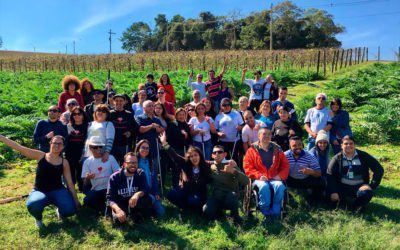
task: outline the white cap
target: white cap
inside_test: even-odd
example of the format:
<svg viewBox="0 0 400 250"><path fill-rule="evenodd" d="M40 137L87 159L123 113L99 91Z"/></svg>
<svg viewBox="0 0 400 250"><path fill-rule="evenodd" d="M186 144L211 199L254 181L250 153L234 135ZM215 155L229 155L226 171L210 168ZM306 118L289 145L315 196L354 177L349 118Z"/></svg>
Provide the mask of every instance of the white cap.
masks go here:
<svg viewBox="0 0 400 250"><path fill-rule="evenodd" d="M105 146L105 144L103 140L102 140L100 136L93 136L89 138L88 141L88 145L93 146Z"/></svg>

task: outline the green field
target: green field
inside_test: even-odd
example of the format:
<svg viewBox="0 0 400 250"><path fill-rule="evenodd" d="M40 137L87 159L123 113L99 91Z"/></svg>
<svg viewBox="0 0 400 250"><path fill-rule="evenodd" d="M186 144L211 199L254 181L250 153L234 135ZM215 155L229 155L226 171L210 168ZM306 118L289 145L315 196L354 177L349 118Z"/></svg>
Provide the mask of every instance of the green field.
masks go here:
<svg viewBox="0 0 400 250"><path fill-rule="evenodd" d="M35 228L33 219L26 210L24 199L0 206L0 249L19 248L46 248L51 249L84 248L193 248L197 249L210 248L232 248L333 249L400 249L400 164L398 157L400 150L399 140L400 114L398 102L400 94L400 64L391 64L379 65L370 63L353 67L350 71L339 72L326 79L309 75L305 72L272 72L280 84L288 85L290 93L294 95L289 97L295 104L301 118L312 103L315 93L327 92L330 100L333 96L341 96L352 118L352 126L361 148L379 159L385 169L385 174L380 187L376 191L375 196L364 214L357 215L345 210L331 210L323 206L309 209L298 195L294 195L296 201L290 203L288 215L281 223L266 226L254 219L246 221L242 227L236 227L229 218L214 222L208 222L193 214L184 214L182 223L178 219L178 211L165 200L167 211L166 218L158 220L147 220L140 224L130 223L121 229L112 229L111 222L93 214L91 210L84 208L79 211L78 215L61 222L56 219L54 208L46 208L44 215L45 227L39 231ZM24 73L16 74L0 71L0 134L4 134L30 145L34 126L38 119L45 117L45 111L50 104L56 103L57 97L61 90L62 73ZM27 194L32 187L36 162L23 160L0 144L0 199ZM117 92L125 92L130 95L139 82L143 82L146 72L127 72L112 74ZM169 72L177 94L177 99L189 100L189 90L185 87L188 71ZM239 84L240 72L227 71L226 77L238 93L247 94L249 89ZM107 77L107 72L101 73L78 73L77 77L89 77L99 89Z"/></svg>

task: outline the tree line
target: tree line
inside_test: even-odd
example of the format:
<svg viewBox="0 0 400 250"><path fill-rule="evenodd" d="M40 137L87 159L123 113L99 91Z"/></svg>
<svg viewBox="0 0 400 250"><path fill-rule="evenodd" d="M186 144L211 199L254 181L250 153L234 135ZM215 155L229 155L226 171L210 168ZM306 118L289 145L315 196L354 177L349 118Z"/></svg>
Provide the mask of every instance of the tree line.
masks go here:
<svg viewBox="0 0 400 250"><path fill-rule="evenodd" d="M168 21L165 14L158 14L155 18L155 26L153 30L146 22L135 22L124 31L121 38L122 48L128 52L169 51L181 51L221 49L267 49L270 45L270 30L272 29L273 49L319 48L326 47L341 47L341 42L334 36L345 31L345 27L335 23L332 15L325 11L314 8L303 10L288 0L275 6L271 9L253 13L243 18L237 10L226 16L217 16L208 11L199 13L199 17L186 19L180 15L176 15Z"/></svg>

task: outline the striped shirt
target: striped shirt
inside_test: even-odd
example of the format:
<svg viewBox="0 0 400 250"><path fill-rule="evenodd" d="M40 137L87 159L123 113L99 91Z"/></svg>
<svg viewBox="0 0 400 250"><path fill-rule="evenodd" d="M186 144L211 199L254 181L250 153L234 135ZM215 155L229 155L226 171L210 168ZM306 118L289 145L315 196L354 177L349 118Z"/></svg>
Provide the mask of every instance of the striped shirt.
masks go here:
<svg viewBox="0 0 400 250"><path fill-rule="evenodd" d="M361 162L357 153L357 151L355 151L355 155L351 158L347 158L344 154L342 159L343 169L341 179L341 183L352 186L359 185L363 184L364 182L362 174L362 167Z"/></svg>
<svg viewBox="0 0 400 250"><path fill-rule="evenodd" d="M220 75L212 79L210 79L205 82L206 86L206 91L208 92L208 96L214 100L218 100L219 96L220 87L222 78L222 75Z"/></svg>
<svg viewBox="0 0 400 250"><path fill-rule="evenodd" d="M286 156L289 162L290 168L289 176L295 179L304 179L308 177L309 175L301 173L302 172L298 171L304 168L310 168L314 170L320 170L320 167L317 159L312 154L307 151L302 150L302 151L298 159L295 158L293 154L292 150L289 150L285 152L285 156Z"/></svg>

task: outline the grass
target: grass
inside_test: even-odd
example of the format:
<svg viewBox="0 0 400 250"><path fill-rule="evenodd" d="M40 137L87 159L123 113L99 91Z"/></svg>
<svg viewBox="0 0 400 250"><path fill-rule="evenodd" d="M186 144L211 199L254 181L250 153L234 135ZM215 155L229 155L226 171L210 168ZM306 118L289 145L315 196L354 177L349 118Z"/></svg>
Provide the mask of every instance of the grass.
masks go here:
<svg viewBox="0 0 400 250"><path fill-rule="evenodd" d="M165 201L167 212L165 219L147 220L140 224L130 223L121 229L116 229L111 226L111 222L85 208L81 209L77 215L62 222L57 220L54 207L46 207L44 214L44 222L46 226L40 230L35 229L32 217L28 213L25 206L25 199L0 206L0 235L1 249L19 248L17 249L32 248L62 249L77 248L93 249L98 248L138 248L142 249L155 248L202 249L206 248L231 249L236 248L263 249L267 248L294 249L400 249L400 165L398 158L400 146L389 144L376 145L372 144L363 144L358 147L368 152L379 159L385 170L384 178L366 212L361 215L356 215L346 210L331 210L322 205L309 210L301 201L301 197L295 195L295 202L289 204L288 214L282 222L264 226L259 222L262 218L247 220L242 227L235 226L230 219L212 222L201 219L197 214L184 214L182 223L178 219L177 209ZM0 199L29 193L34 181L35 162L23 160L12 164L0 164ZM295 95L289 98L297 105L309 106L316 93L326 90L326 81L313 81L319 88L303 83L296 84L288 90ZM78 194L81 201L84 195Z"/></svg>

